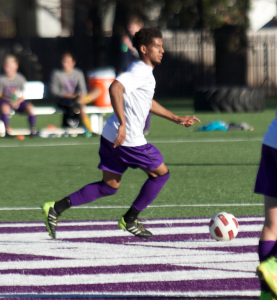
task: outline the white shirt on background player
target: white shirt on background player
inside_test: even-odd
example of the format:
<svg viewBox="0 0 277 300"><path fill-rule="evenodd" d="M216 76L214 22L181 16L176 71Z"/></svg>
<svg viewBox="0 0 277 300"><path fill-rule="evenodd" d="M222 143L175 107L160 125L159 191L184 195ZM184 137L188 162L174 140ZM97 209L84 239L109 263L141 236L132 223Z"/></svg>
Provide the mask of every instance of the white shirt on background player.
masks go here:
<svg viewBox="0 0 277 300"><path fill-rule="evenodd" d="M154 94L156 82L153 73L153 68L140 60L140 61L133 63L127 71L119 75L116 79L118 81L124 86L123 99L124 111L126 119L126 139L121 146L133 147L138 146L145 145L147 142L143 134L146 119L152 106L152 101ZM111 142L116 140L118 133L119 121L114 113L107 121L102 133L102 136Z"/></svg>
<svg viewBox="0 0 277 300"><path fill-rule="evenodd" d="M264 136L263 144L274 148L277 149L277 117L275 117L275 118L272 122Z"/></svg>

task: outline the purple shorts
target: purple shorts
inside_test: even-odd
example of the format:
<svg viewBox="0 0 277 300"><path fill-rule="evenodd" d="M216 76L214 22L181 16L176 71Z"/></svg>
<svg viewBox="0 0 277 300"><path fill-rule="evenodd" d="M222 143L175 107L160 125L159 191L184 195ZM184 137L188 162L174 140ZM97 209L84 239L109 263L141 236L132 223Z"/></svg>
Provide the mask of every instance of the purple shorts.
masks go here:
<svg viewBox="0 0 277 300"><path fill-rule="evenodd" d="M135 169L136 168L144 169L153 170L160 166L164 160L161 154L157 148L150 144L146 144L142 146L130 147L124 146L120 146L116 148L113 148L113 143L101 136L101 141L100 145L99 154L101 161L97 168L107 171L118 174L122 174L126 171L128 167Z"/></svg>
<svg viewBox="0 0 277 300"><path fill-rule="evenodd" d="M28 105L29 105L29 102L28 101L24 101L20 103L19 108L15 110L16 112L23 113ZM9 102L9 101L2 99L0 99L0 107L1 109L2 104L6 104L10 106L11 109L12 107Z"/></svg>
<svg viewBox="0 0 277 300"><path fill-rule="evenodd" d="M262 147L262 153L259 170L257 176L255 188L254 192L260 194L262 194L266 196L277 198L277 149L268 146L263 144Z"/></svg>

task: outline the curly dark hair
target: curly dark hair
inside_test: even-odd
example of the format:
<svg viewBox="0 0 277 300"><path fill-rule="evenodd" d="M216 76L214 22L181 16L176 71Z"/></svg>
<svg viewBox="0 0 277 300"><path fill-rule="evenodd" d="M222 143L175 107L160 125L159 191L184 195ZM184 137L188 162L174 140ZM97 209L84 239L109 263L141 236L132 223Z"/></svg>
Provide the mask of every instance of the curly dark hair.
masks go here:
<svg viewBox="0 0 277 300"><path fill-rule="evenodd" d="M147 46L152 43L152 39L155 38L162 38L162 34L160 30L156 28L142 28L140 31L136 32L133 38L132 43L133 41L133 46L136 48L140 55L140 46L145 45L143 46Z"/></svg>

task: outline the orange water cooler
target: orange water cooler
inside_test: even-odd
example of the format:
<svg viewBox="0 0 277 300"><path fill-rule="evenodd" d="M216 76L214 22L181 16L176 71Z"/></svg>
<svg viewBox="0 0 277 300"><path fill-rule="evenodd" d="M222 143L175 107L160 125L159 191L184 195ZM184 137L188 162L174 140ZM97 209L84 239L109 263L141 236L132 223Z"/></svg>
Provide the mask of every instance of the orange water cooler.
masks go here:
<svg viewBox="0 0 277 300"><path fill-rule="evenodd" d="M88 86L89 90L95 89L96 88L101 90L101 94L93 103L93 105L101 107L111 107L111 102L109 94L109 88L112 83L115 79L115 69L110 67L106 67L104 68L98 68L92 71L88 72Z"/></svg>

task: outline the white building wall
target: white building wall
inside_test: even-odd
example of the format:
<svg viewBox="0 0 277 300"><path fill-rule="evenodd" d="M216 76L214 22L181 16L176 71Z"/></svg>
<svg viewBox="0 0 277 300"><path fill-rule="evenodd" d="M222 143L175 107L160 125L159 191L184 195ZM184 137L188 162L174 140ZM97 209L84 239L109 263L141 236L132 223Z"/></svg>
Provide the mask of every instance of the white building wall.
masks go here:
<svg viewBox="0 0 277 300"><path fill-rule="evenodd" d="M276 0L252 0L251 7L249 14L250 26L250 30L255 31L259 30L262 27L266 24L275 16L276 16Z"/></svg>
<svg viewBox="0 0 277 300"><path fill-rule="evenodd" d="M61 1L59 0L36 0L37 7L36 8L36 15L37 35L40 37L47 38L60 36L62 33L61 10Z"/></svg>

